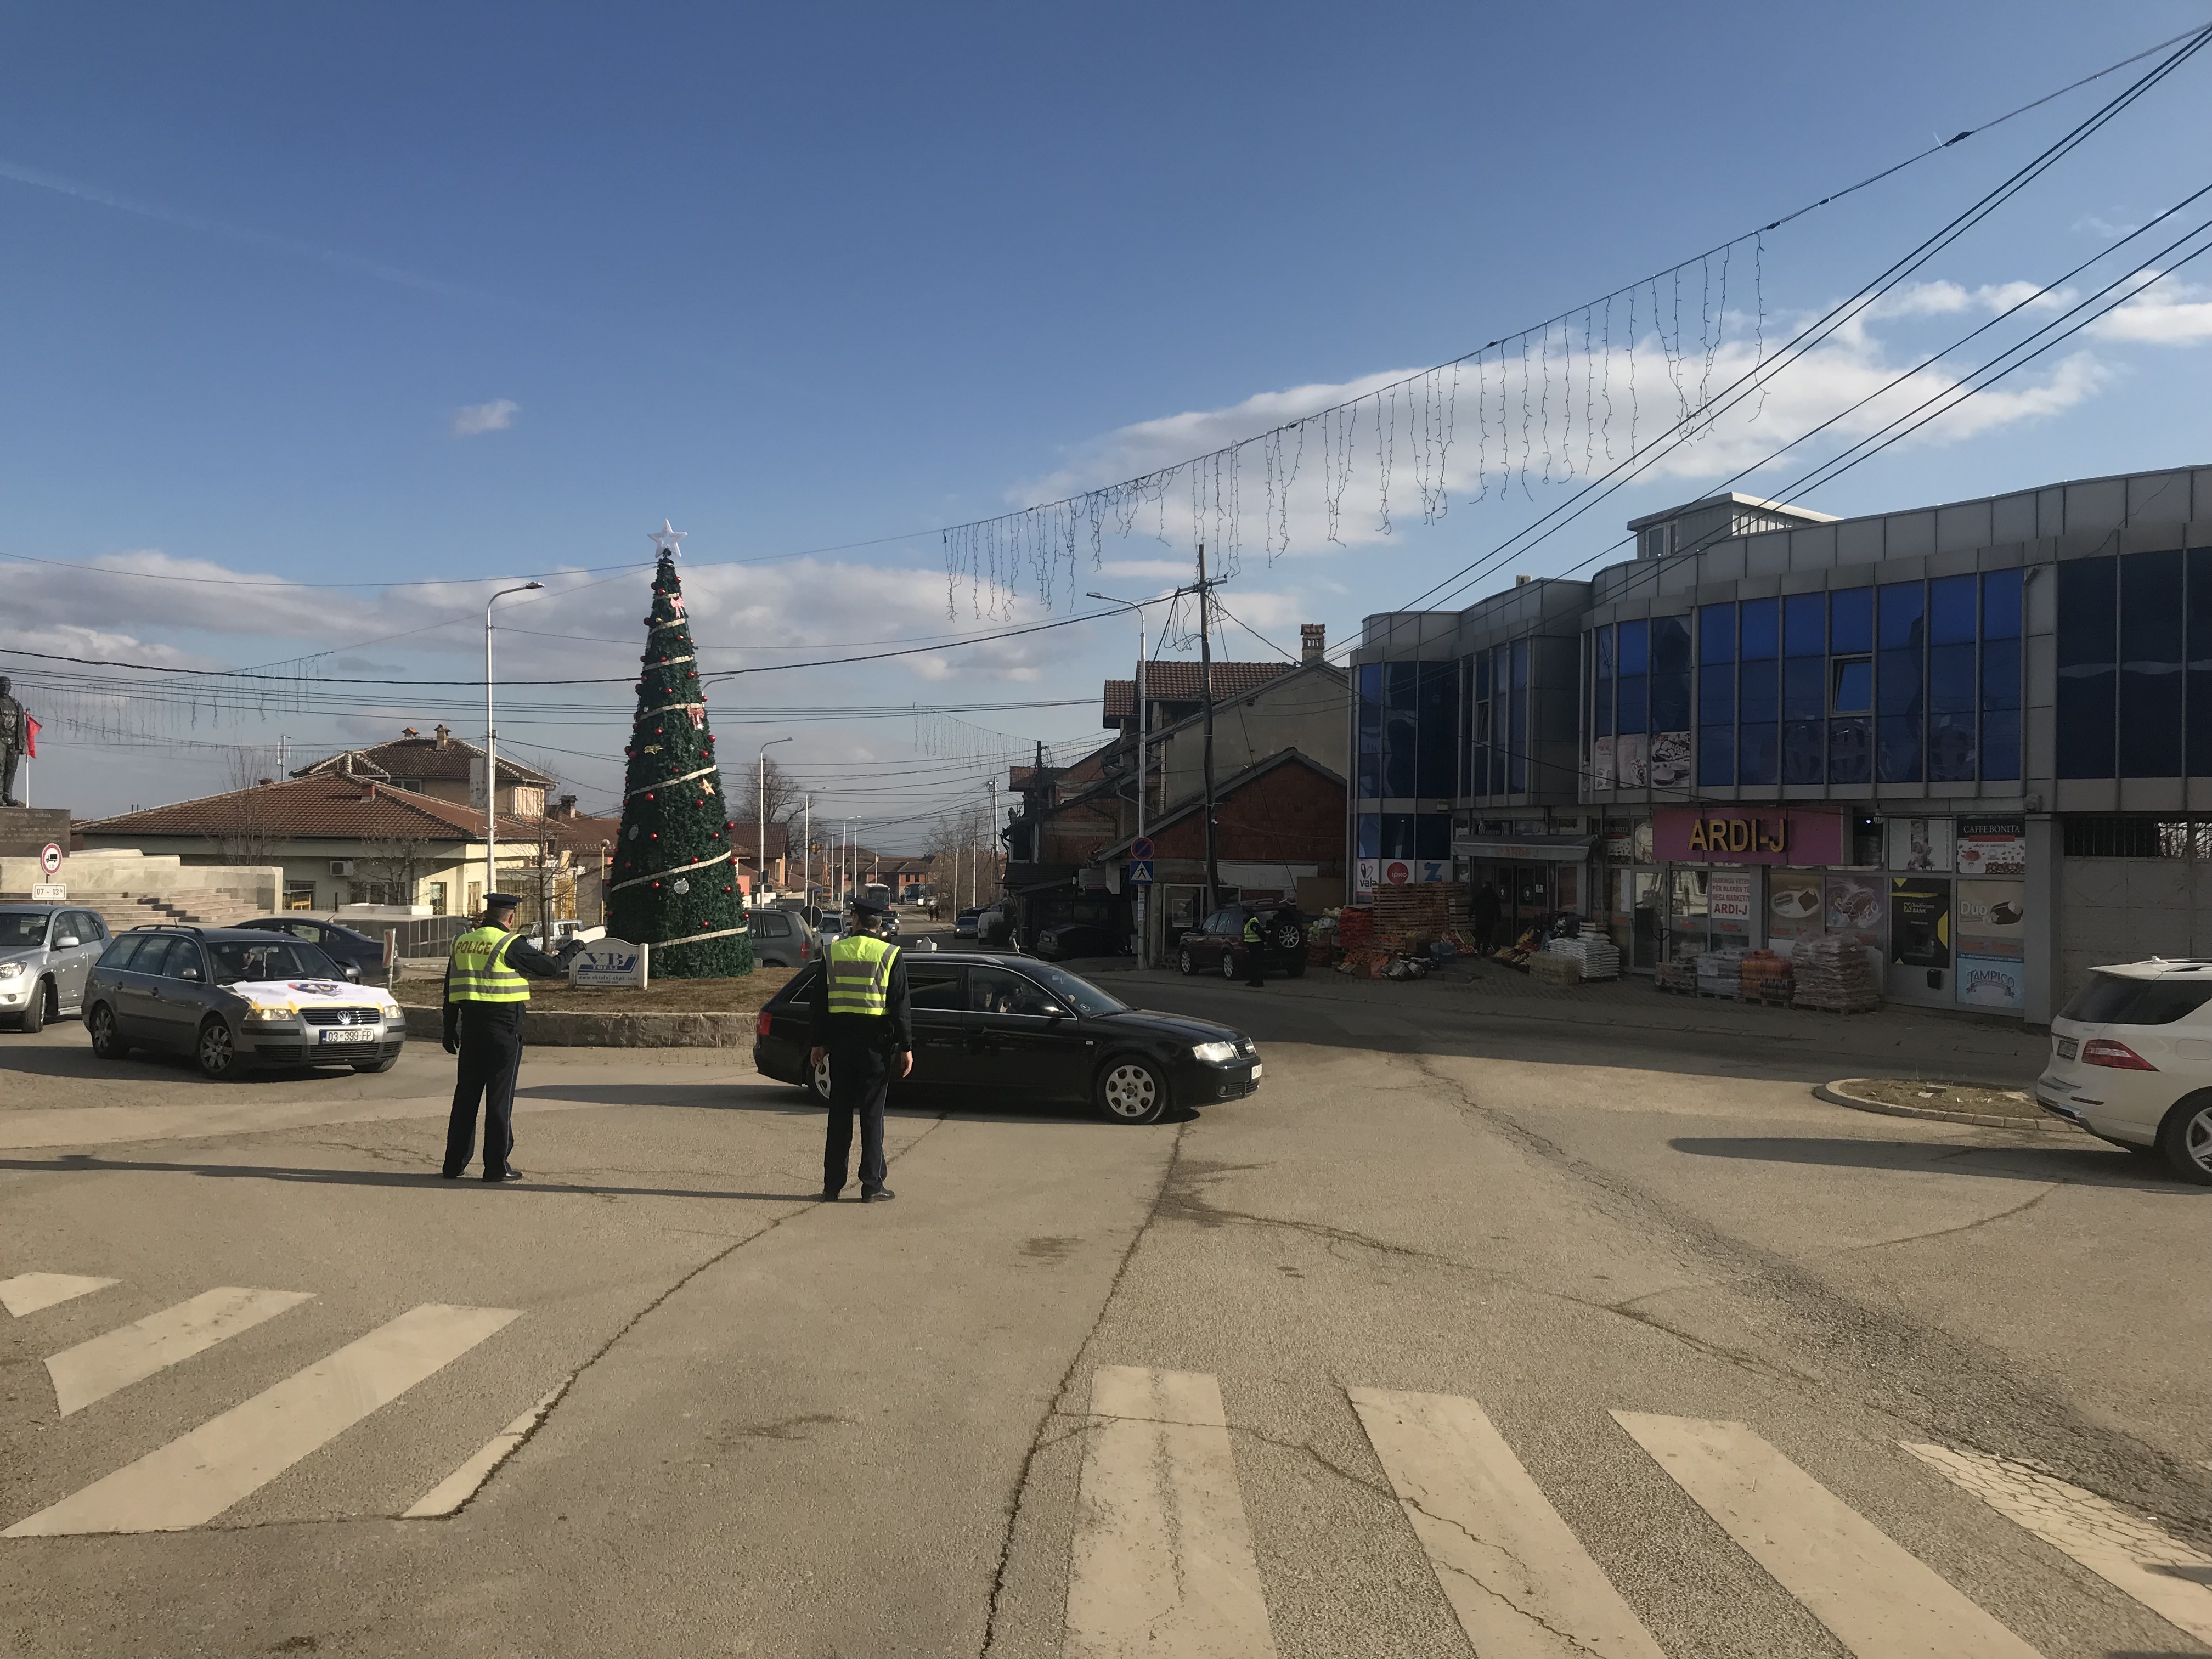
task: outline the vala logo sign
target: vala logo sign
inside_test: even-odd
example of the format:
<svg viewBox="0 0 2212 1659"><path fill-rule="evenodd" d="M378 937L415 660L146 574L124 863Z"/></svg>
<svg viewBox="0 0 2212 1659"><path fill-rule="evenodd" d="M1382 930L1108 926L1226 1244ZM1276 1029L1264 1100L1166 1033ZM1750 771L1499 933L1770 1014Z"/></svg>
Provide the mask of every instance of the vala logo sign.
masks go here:
<svg viewBox="0 0 2212 1659"><path fill-rule="evenodd" d="M569 965L569 984L574 987L647 988L649 981L649 947L603 936L571 958Z"/></svg>

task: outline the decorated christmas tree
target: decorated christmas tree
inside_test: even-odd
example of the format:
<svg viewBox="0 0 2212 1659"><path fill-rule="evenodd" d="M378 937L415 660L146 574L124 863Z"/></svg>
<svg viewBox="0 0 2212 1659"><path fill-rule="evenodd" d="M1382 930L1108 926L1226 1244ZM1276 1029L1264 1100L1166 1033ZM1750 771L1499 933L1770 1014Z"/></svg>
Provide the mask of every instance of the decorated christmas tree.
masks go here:
<svg viewBox="0 0 2212 1659"><path fill-rule="evenodd" d="M656 573L627 764L622 828L609 878L608 931L625 941L651 945L651 972L655 978L714 978L750 974L755 963L737 884L729 817L675 561L680 533L666 527L653 538L660 550Z"/></svg>

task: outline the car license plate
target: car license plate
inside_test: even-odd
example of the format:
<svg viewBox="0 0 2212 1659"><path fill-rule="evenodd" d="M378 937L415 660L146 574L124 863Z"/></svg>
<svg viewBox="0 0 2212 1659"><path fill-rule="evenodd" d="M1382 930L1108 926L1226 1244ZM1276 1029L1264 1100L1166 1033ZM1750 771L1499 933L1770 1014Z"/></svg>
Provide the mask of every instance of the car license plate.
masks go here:
<svg viewBox="0 0 2212 1659"><path fill-rule="evenodd" d="M2057 1037L2055 1041L2057 1053L2059 1058L2071 1060L2078 1056L2078 1042L2071 1037Z"/></svg>
<svg viewBox="0 0 2212 1659"><path fill-rule="evenodd" d="M1263 1067L1261 1064L1255 1061L1251 1067L1249 1076L1250 1081L1255 1083L1261 1079Z"/></svg>
<svg viewBox="0 0 2212 1659"><path fill-rule="evenodd" d="M329 1028L320 1031L319 1042L323 1044L375 1042L380 1039L381 1032L378 1026Z"/></svg>

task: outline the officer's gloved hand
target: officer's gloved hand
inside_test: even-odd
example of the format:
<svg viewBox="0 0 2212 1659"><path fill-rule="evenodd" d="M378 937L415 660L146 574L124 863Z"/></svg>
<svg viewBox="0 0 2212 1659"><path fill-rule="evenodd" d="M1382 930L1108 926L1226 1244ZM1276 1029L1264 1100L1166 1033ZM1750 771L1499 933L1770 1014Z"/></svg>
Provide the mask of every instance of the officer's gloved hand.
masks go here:
<svg viewBox="0 0 2212 1659"><path fill-rule="evenodd" d="M458 1038L450 1036L444 1039L443 1044L444 1051L450 1055L458 1055L459 1044Z"/></svg>

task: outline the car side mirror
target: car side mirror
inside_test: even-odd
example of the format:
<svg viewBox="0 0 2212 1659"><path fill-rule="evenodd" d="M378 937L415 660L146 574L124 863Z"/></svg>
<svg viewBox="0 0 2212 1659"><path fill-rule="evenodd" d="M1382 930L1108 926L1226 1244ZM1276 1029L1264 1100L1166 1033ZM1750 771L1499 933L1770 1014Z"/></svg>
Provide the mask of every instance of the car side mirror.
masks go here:
<svg viewBox="0 0 2212 1659"><path fill-rule="evenodd" d="M201 981L203 976L199 969L191 967L185 967L179 970L178 976L181 981Z"/></svg>
<svg viewBox="0 0 2212 1659"><path fill-rule="evenodd" d="M54 949L68 949L78 947L82 942L80 939L73 935L64 935L56 939Z"/></svg>
<svg viewBox="0 0 2212 1659"><path fill-rule="evenodd" d="M342 973L348 981L358 983L361 975L361 971L358 963L349 962L342 965Z"/></svg>

